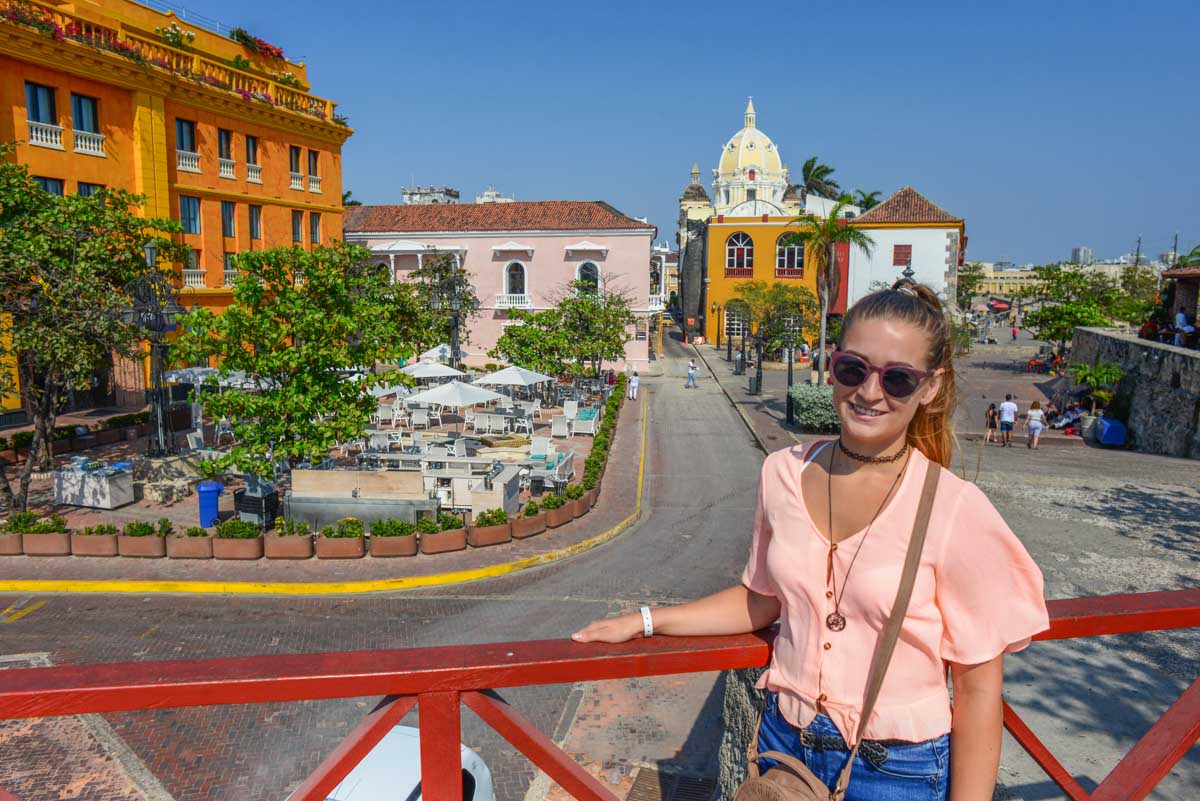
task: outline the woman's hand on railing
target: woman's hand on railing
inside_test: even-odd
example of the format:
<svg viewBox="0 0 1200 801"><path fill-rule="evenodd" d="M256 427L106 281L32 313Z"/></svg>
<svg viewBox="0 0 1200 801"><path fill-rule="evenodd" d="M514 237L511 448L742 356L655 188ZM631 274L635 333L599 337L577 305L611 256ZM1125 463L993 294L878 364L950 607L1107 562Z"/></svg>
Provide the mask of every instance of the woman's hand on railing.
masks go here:
<svg viewBox="0 0 1200 801"><path fill-rule="evenodd" d="M626 614L613 618L609 618L595 621L571 636L573 640L579 642L590 642L621 643L631 640L643 633L643 622L640 614Z"/></svg>

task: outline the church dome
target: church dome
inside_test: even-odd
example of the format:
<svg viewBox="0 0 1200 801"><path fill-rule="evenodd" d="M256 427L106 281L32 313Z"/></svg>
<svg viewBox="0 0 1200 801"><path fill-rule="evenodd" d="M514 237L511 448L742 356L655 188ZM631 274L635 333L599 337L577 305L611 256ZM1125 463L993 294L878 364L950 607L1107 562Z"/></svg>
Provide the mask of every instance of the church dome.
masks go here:
<svg viewBox="0 0 1200 801"><path fill-rule="evenodd" d="M764 133L756 127L755 110L751 99L748 103L745 113L745 125L724 146L719 162L718 177L726 180L744 175L752 169L773 177L783 173L783 163L775 143Z"/></svg>

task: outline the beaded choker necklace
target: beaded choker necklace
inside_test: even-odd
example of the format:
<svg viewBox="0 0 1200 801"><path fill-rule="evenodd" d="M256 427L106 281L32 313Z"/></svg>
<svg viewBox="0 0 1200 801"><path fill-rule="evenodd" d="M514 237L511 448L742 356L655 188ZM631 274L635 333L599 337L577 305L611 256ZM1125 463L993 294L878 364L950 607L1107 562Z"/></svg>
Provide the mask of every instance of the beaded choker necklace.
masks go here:
<svg viewBox="0 0 1200 801"><path fill-rule="evenodd" d="M888 456L870 456L854 452L846 448L840 437L837 442L839 450L848 457L859 462L871 464L889 464L898 461L905 456L908 450L908 443L906 442L898 452Z"/></svg>

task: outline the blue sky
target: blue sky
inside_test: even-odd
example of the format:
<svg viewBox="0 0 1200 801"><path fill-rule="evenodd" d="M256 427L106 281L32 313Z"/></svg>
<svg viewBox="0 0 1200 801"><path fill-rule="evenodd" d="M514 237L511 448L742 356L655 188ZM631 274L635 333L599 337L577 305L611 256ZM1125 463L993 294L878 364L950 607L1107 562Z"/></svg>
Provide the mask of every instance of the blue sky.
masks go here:
<svg viewBox="0 0 1200 801"><path fill-rule="evenodd" d="M843 187L892 191L908 183L968 223L969 259L1041 263L1066 258L1072 245L1089 245L1102 257L1131 252L1140 233L1150 254L1168 250L1177 230L1182 246L1200 243L1200 3L1081 2L912 4L686 3L318 3L311 0L187 0L194 11L249 30L307 62L315 93L336 100L357 131L344 148L345 186L366 203L400 202L400 187L411 183L457 186L466 200L489 184L520 199L601 199L659 226L661 239L673 238L678 201L694 161L708 180L723 144L740 126L747 95L754 95L759 127L775 140L794 174L811 154L832 165Z"/></svg>

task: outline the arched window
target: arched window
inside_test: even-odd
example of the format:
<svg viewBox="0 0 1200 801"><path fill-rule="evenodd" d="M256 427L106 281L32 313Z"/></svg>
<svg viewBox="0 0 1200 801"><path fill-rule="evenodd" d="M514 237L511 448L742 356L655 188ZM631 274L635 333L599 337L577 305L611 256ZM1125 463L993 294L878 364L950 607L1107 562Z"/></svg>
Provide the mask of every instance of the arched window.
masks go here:
<svg viewBox="0 0 1200 801"><path fill-rule="evenodd" d="M777 277L803 277L804 271L804 242L793 240L793 235L785 234L777 240L777 250L776 273Z"/></svg>
<svg viewBox="0 0 1200 801"><path fill-rule="evenodd" d="M726 272L745 271L749 274L753 269L753 254L754 248L752 239L746 233L738 232L733 234L727 239L726 248Z"/></svg>
<svg viewBox="0 0 1200 801"><path fill-rule="evenodd" d="M724 310L725 334L726 338L740 338L747 335L749 328L749 309L743 301L732 301L726 305Z"/></svg>
<svg viewBox="0 0 1200 801"><path fill-rule="evenodd" d="M526 295L526 275L524 265L518 262L511 262L506 269L505 278L506 294L513 295Z"/></svg>
<svg viewBox="0 0 1200 801"><path fill-rule="evenodd" d="M599 268L593 262L585 262L579 268L577 276L577 280L583 285L583 291L596 292L599 286Z"/></svg>

